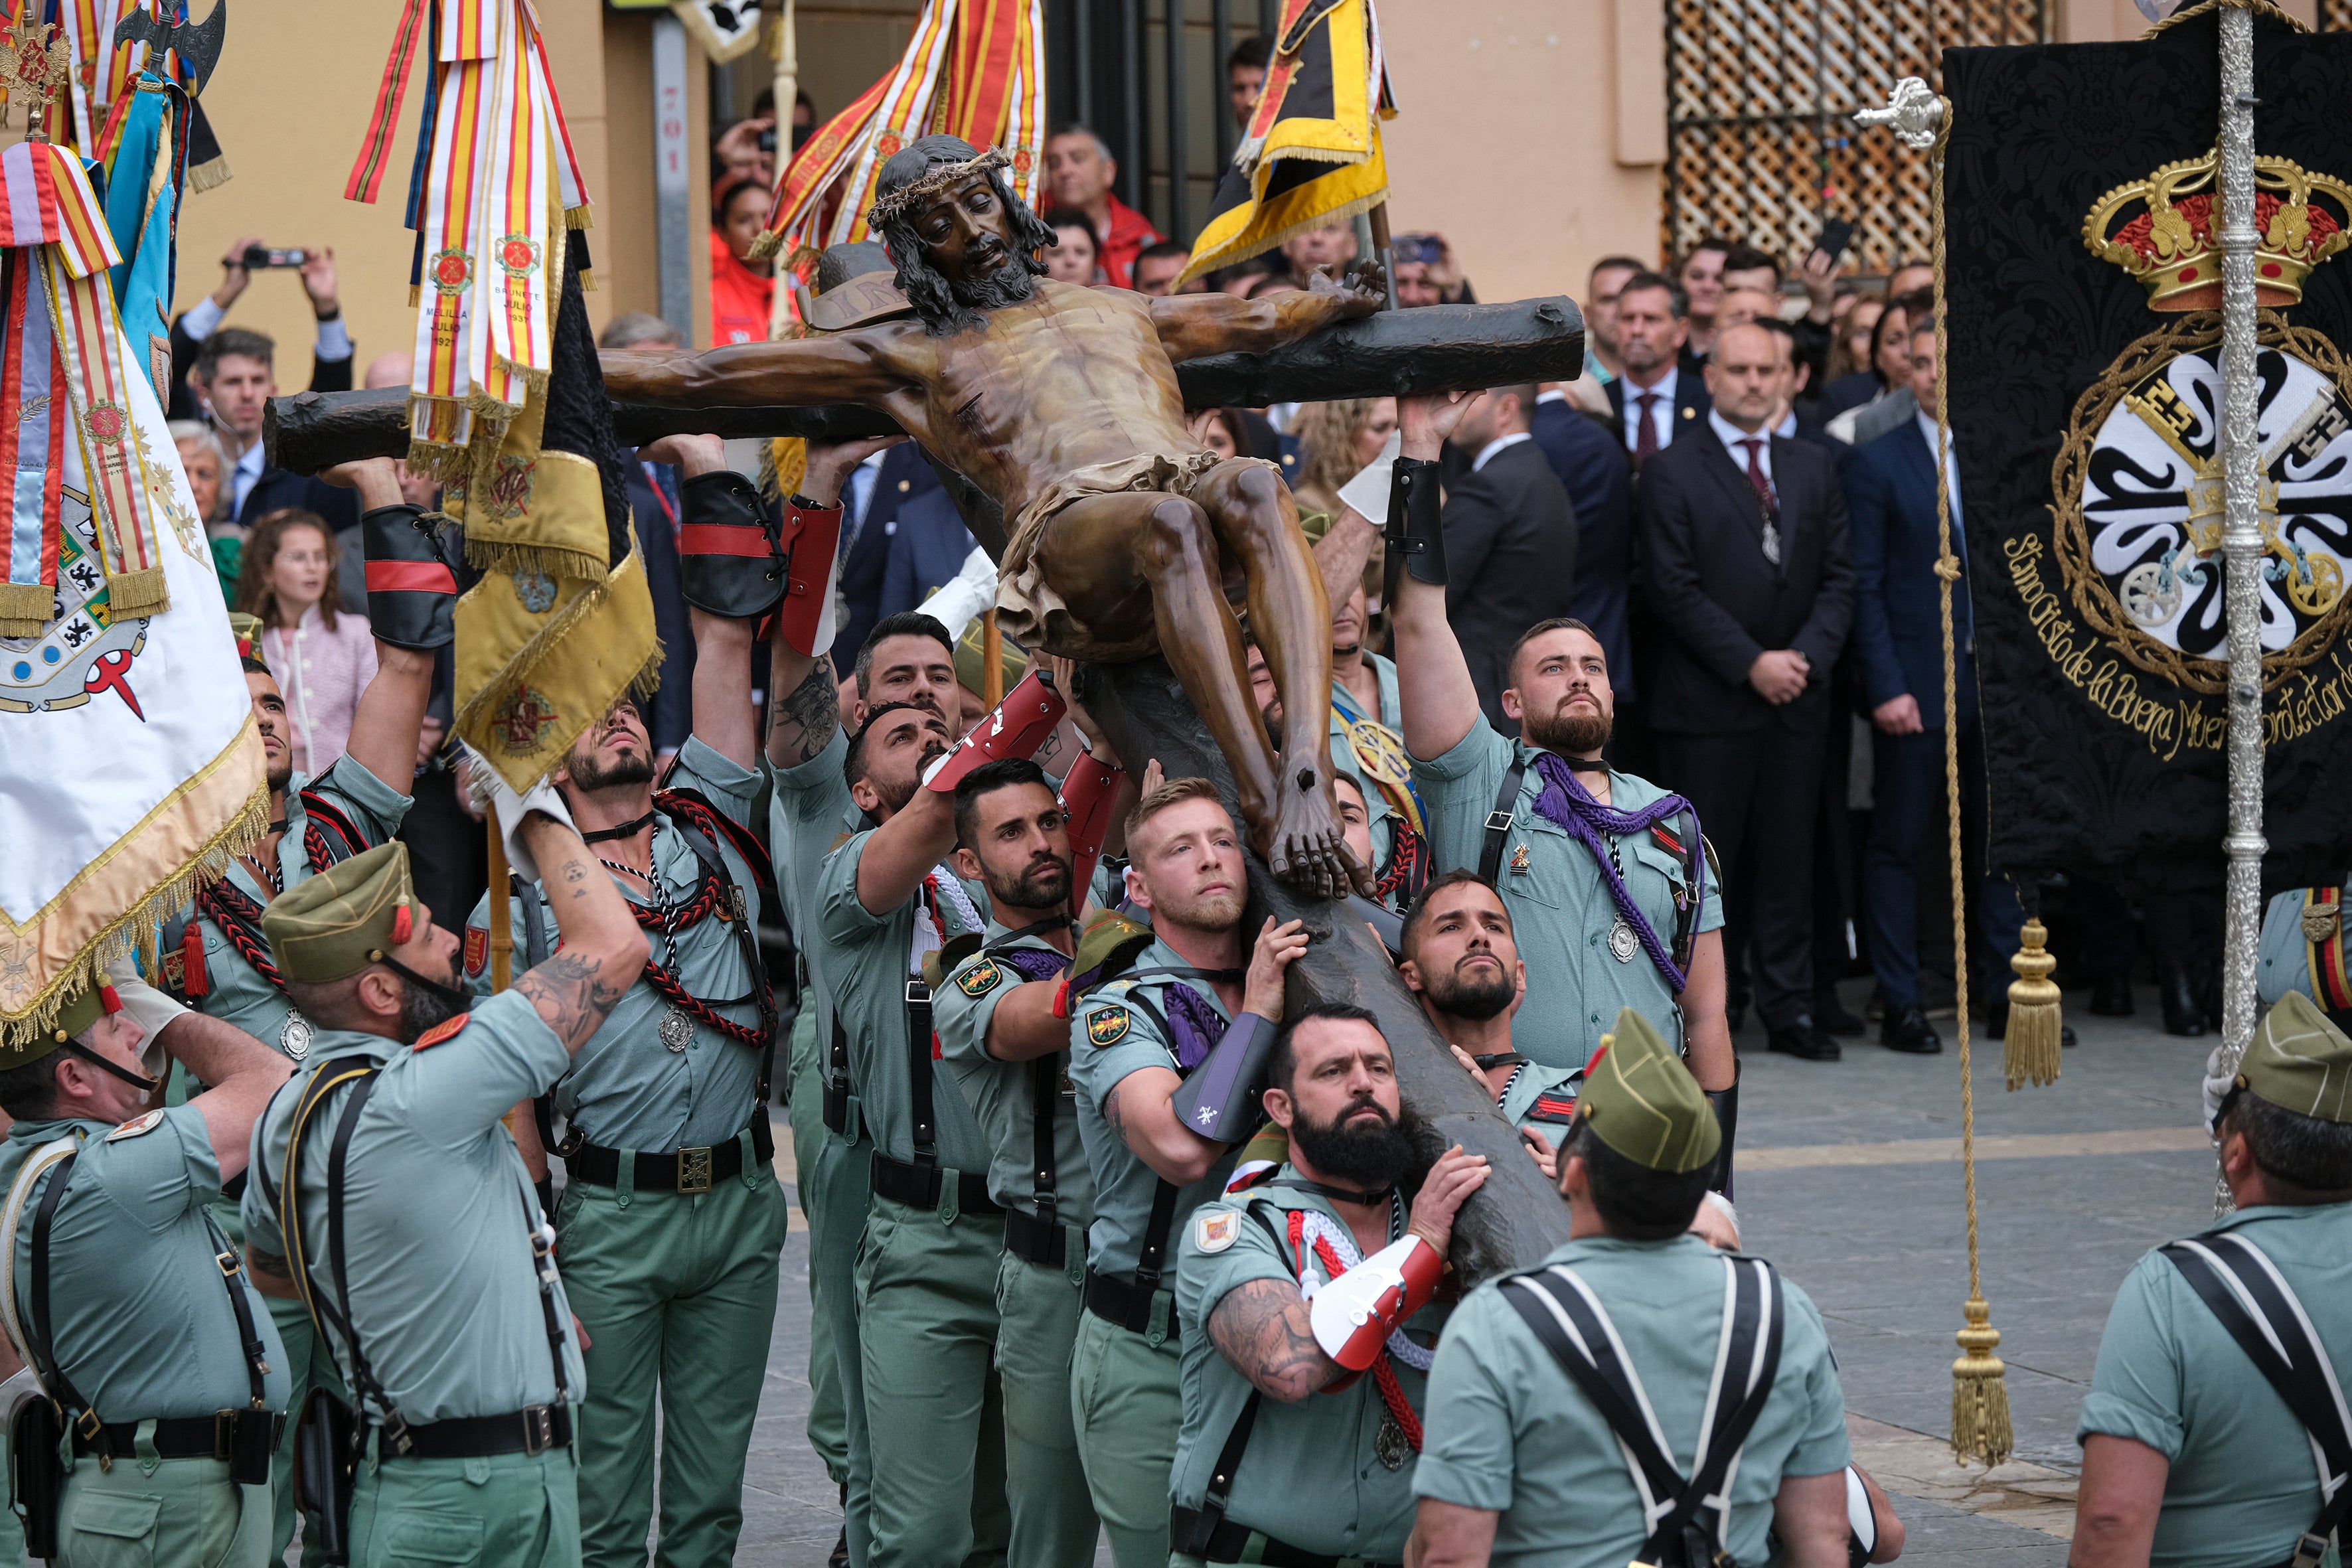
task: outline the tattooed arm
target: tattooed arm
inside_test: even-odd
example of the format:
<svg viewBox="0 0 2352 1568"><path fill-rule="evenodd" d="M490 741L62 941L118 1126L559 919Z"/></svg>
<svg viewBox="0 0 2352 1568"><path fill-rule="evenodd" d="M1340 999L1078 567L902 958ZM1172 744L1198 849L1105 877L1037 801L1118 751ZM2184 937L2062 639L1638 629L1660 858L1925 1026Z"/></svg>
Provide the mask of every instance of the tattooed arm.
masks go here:
<svg viewBox="0 0 2352 1568"><path fill-rule="evenodd" d="M588 1041L643 970L649 950L646 937L612 878L601 869L574 829L535 812L526 817L520 833L541 874L541 882L556 910L562 947L515 982L515 989L529 996L543 1019L574 1054Z"/></svg>
<svg viewBox="0 0 2352 1568"><path fill-rule="evenodd" d="M1260 1391L1285 1403L1301 1402L1340 1374L1340 1369L1320 1348L1311 1328L1309 1305L1294 1282L1286 1279L1264 1279L1247 1281L1226 1293L1209 1314L1208 1328L1213 1343L1225 1359Z"/></svg>
<svg viewBox="0 0 2352 1568"><path fill-rule="evenodd" d="M771 696L766 749L768 758L777 768L790 768L810 761L823 752L839 728L839 686L828 656L807 659L780 638L772 645Z"/></svg>

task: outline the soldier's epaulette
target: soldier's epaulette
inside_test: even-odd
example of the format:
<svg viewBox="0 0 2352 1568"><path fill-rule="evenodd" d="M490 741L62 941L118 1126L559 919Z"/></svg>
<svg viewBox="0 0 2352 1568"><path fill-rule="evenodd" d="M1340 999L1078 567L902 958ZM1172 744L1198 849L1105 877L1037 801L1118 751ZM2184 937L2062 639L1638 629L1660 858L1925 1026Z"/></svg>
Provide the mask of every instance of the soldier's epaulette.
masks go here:
<svg viewBox="0 0 2352 1568"><path fill-rule="evenodd" d="M1684 857L1687 853L1680 838L1668 831L1663 825L1654 825L1651 829L1652 837L1659 846L1678 858Z"/></svg>
<svg viewBox="0 0 2352 1568"><path fill-rule="evenodd" d="M470 1013L461 1013L443 1021L423 1032L413 1045L412 1050L421 1051L451 1039L463 1031L470 1021Z"/></svg>
<svg viewBox="0 0 2352 1568"><path fill-rule="evenodd" d="M1573 1099L1547 1093L1538 1095L1532 1103L1527 1114L1530 1120L1572 1125L1577 1116L1577 1101Z"/></svg>
<svg viewBox="0 0 2352 1568"><path fill-rule="evenodd" d="M984 932L965 932L947 940L940 948L926 954L922 964L926 984L935 992L942 988L950 976L969 958L977 952L984 943Z"/></svg>
<svg viewBox="0 0 2352 1568"><path fill-rule="evenodd" d="M829 847L828 854L836 851L856 836L852 832L845 831L837 836Z"/></svg>

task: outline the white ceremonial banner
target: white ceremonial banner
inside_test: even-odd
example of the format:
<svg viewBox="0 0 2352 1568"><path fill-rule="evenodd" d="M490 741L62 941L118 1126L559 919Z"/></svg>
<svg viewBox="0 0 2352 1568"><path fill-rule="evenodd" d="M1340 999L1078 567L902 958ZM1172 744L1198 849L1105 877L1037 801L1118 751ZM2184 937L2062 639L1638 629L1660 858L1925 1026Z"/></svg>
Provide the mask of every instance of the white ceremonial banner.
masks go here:
<svg viewBox="0 0 2352 1568"><path fill-rule="evenodd" d="M80 441L64 442L64 504L54 618L34 637L0 639L0 1069L81 978L100 974L267 828L265 761L208 544L163 414L143 375L130 375L121 385L136 433L170 608L151 617L113 618L87 497ZM141 363L124 341L121 363Z"/></svg>

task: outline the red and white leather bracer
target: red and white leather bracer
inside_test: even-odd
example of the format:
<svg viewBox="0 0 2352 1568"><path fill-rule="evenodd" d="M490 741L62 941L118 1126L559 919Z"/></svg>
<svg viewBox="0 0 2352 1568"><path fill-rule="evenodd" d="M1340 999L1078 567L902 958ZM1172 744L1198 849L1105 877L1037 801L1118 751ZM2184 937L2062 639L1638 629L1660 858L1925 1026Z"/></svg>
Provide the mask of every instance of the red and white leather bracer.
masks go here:
<svg viewBox="0 0 2352 1568"><path fill-rule="evenodd" d="M827 648L833 641L838 545L845 515L840 504L823 509L813 507L795 494L785 506L780 543L787 558L785 590L778 607L777 634L802 656L814 658Z"/></svg>
<svg viewBox="0 0 2352 1568"><path fill-rule="evenodd" d="M1360 1373L1379 1359L1391 1334L1411 1319L1432 1297L1444 1273L1444 1258L1419 1237L1411 1235L1370 1256L1316 1292L1310 1304L1310 1323L1320 1348L1344 1371Z"/></svg>
<svg viewBox="0 0 2352 1568"><path fill-rule="evenodd" d="M1033 668L989 715L984 716L925 777L926 787L939 794L951 793L961 777L988 763L1011 758L1031 759L1052 733L1066 711L1067 703L1039 669Z"/></svg>

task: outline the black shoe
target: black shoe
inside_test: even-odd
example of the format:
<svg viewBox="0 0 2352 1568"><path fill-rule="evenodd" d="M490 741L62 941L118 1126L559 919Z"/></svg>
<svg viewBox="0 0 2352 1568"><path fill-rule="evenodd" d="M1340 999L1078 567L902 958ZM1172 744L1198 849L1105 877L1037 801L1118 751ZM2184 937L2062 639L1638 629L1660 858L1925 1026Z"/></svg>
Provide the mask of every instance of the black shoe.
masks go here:
<svg viewBox="0 0 2352 1568"><path fill-rule="evenodd" d="M1825 1032L1834 1037L1861 1037L1867 1032L1866 1021L1843 1008L1833 994L1815 997L1813 1016L1818 1026Z"/></svg>
<svg viewBox="0 0 2352 1568"><path fill-rule="evenodd" d="M1941 1049L1940 1038L1918 1006L1914 1005L1888 1015L1881 1028L1881 1045L1898 1053L1924 1055L1939 1053Z"/></svg>
<svg viewBox="0 0 2352 1568"><path fill-rule="evenodd" d="M2159 986L2163 1027L2168 1035L2185 1037L2200 1037L2207 1032L2204 1016L2185 974L2177 969L2166 974Z"/></svg>
<svg viewBox="0 0 2352 1568"><path fill-rule="evenodd" d="M2133 995L2127 975L2097 979L2095 983L2088 1010L2093 1016L2111 1017L2131 1016L2134 1012Z"/></svg>
<svg viewBox="0 0 2352 1568"><path fill-rule="evenodd" d="M1836 1061L1842 1059L1842 1051L1836 1041L1816 1026L1811 1016L1801 1016L1786 1026L1769 1029L1768 1038L1769 1050L1812 1061Z"/></svg>

